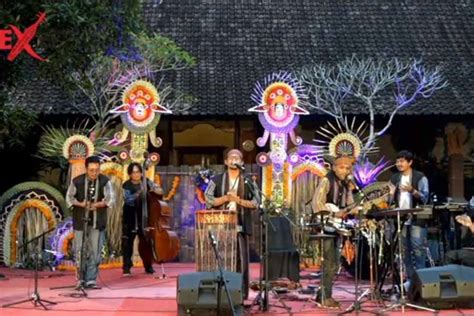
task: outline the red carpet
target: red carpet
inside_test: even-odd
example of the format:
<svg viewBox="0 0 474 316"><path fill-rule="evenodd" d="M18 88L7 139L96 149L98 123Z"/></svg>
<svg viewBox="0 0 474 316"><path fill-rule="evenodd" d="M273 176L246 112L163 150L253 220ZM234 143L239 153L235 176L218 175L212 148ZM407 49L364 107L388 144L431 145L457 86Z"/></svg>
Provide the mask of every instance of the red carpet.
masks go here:
<svg viewBox="0 0 474 316"><path fill-rule="evenodd" d="M176 315L177 308L176 299L176 281L178 274L194 272L194 264L175 263L166 265L167 279L160 280L144 273L142 268L133 268L131 277L122 277L120 269L101 270L97 283L102 286L102 290L87 290L88 297L71 297L75 292L71 289L50 290L51 287L74 285L75 281L73 273L69 272L40 272L39 285L39 292L42 299L57 302L57 305L49 305L50 310L46 312L39 306L35 307L30 301L7 308L0 308L0 315L12 316L17 315L79 315L83 316L92 315ZM0 272L7 276L8 280L0 281L0 305L6 304L30 297L34 287L33 271L4 268L0 268ZM282 308L271 306L269 311L265 312L259 311L257 305L247 309L247 315L334 315L342 310L323 310L307 299L311 296L295 293L286 294L281 296L281 300L291 308L291 314ZM354 298L354 281L341 274L335 284L334 297L341 302L343 310L350 306ZM474 310L443 310L437 315L474 315ZM405 312L406 315L434 315L430 312L416 311L408 307ZM258 264L251 264L251 271L252 279L257 281L259 271ZM374 302L363 303L363 309L378 310L382 308ZM245 305L250 305L258 292L251 291L249 300ZM277 298L272 297L269 305L281 305ZM402 315L401 310L395 310L384 315ZM368 287L367 282L362 282L362 290ZM308 281L302 280L303 287L307 287ZM368 315L366 312L358 315Z"/></svg>

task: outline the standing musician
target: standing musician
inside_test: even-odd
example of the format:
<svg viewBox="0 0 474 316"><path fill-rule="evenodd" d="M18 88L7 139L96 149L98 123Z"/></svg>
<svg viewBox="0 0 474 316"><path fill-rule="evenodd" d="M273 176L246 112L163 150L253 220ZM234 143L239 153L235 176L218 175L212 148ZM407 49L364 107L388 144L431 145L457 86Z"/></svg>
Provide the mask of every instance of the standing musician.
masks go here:
<svg viewBox="0 0 474 316"><path fill-rule="evenodd" d="M244 298L248 298L249 276L249 243L248 239L252 232L252 210L257 209L258 204L257 197L253 195L252 191L246 183L246 179L239 168L243 162L243 153L235 148L226 153L225 164L227 170L223 173L214 177L209 183L205 193L206 205L207 209L218 208L237 211L238 217L238 231L237 238L238 244L237 253L237 272L242 273L243 277Z"/></svg>
<svg viewBox="0 0 474 316"><path fill-rule="evenodd" d="M131 275L133 249L135 237L138 236L140 245L139 250L140 256L143 262L145 272L149 274L153 274L154 270L152 266L153 262L152 257L144 255L143 250L147 249L151 249L151 246L145 237L142 225L142 203L144 198L143 185L143 170L140 164L134 162L129 165L127 170L129 178L123 185L124 202L123 209L122 232L123 266L123 275L127 277ZM147 191L150 190L161 196L163 192L159 186L147 179Z"/></svg>
<svg viewBox="0 0 474 316"><path fill-rule="evenodd" d="M428 181L424 174L412 168L414 154L404 149L397 154L396 165L398 172L393 175L390 180L390 184L391 198L398 208L405 209L413 208L427 203L429 195L429 190ZM402 232L404 249L405 249L404 263L406 267L408 281L411 280L416 270L426 267L426 262L427 254L426 250L427 244L427 234L426 223L420 219L416 219L416 214L409 217L405 224ZM404 287L409 288L409 281Z"/></svg>
<svg viewBox="0 0 474 316"><path fill-rule="evenodd" d="M105 229L107 221L107 208L114 204L114 192L113 187L108 178L100 173L100 159L96 156L92 156L85 159L86 174L80 175L73 179L68 188L66 196L66 201L68 206L73 208L74 243L76 260L79 261L83 237L84 225L83 219L88 218L86 230L86 243L84 248L85 252L85 271L81 275L82 279L77 282L85 282L85 284L77 284L90 288L99 288L96 283L96 279L101 258L101 252L105 238Z"/></svg>
<svg viewBox="0 0 474 316"><path fill-rule="evenodd" d="M328 203L334 204L340 210L331 215L341 218L354 211L352 210L348 213L340 209L350 207L354 202L352 190L355 189L347 178L352 172L352 168L356 158L346 156L339 156L333 161L332 170L328 172L326 176L321 179L314 193L312 201L313 212L317 214L322 211L328 211ZM339 265L339 257L337 253L337 238L331 239L323 239L323 248L324 270L323 277L321 281L322 287L318 292L317 297L317 302L323 306L329 308L338 308L341 304L332 298L332 287L334 277ZM323 231L327 234L332 234L337 235L336 231L325 226Z"/></svg>

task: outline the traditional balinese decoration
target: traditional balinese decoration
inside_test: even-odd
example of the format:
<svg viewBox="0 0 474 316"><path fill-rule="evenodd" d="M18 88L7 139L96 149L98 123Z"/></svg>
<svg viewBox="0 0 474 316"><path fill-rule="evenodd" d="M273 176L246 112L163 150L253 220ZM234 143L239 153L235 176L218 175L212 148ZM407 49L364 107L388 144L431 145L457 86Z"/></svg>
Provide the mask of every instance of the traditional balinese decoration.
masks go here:
<svg viewBox="0 0 474 316"><path fill-rule="evenodd" d="M122 233L122 223L123 201L123 193L122 184L128 176L126 171L126 167L119 163L110 161L111 162L105 162L101 164L101 173L109 177L115 192L115 202L113 206L107 208L106 245L110 255L119 253L121 249Z"/></svg>
<svg viewBox="0 0 474 316"><path fill-rule="evenodd" d="M377 181L379 175L393 166L389 161L383 157L373 165L367 158L363 161L358 161L354 167L353 173L357 183L359 187L364 188L369 185Z"/></svg>
<svg viewBox="0 0 474 316"><path fill-rule="evenodd" d="M16 232L18 221L24 213L26 209L37 209L46 220L48 225L52 225L63 220L63 218L69 213L65 200L61 193L54 188L44 183L38 182L25 182L14 186L5 192L0 198L0 262L9 265L16 260L16 242L14 250L12 247L12 240L16 240L20 245L26 240L13 238L12 232ZM37 223L28 223L26 225L34 225ZM36 201L26 203L26 201Z"/></svg>
<svg viewBox="0 0 474 316"><path fill-rule="evenodd" d="M215 172L211 169L201 169L195 171L193 176L192 179L194 184L196 188L195 190L197 199L204 209L206 204L204 192L206 191L206 190L211 178L215 175Z"/></svg>
<svg viewBox="0 0 474 316"><path fill-rule="evenodd" d="M94 150L95 150L93 142L86 136L82 135L72 135L66 139L63 145L63 157L67 159L69 163L69 171L68 178L70 181L79 175L86 173L85 164L85 159L90 156L94 154Z"/></svg>
<svg viewBox="0 0 474 316"><path fill-rule="evenodd" d="M120 114L121 120L124 126L121 132L116 133L113 143L118 145L124 143L128 138L129 133L131 141L129 155L131 160L140 163L144 161L147 153L149 139L153 146L159 148L162 144L162 139L156 136L155 129L160 119L161 114L171 114L170 110L160 104L160 98L157 90L150 82L143 80L136 80L128 85L124 90L122 97L122 104L111 110L111 113Z"/></svg>
<svg viewBox="0 0 474 316"><path fill-rule="evenodd" d="M302 139L296 135L294 130L298 124L299 116L309 114L301 105L305 101L306 97L300 84L290 73L284 72L279 72L271 75L266 78L263 83L258 82L251 97L257 105L249 109L250 112L257 112L260 122L265 129L264 135L257 139L257 145L262 148L269 140L270 146L270 151L265 154L259 154L257 157L257 163L263 167L263 183L262 188L266 198L271 200L282 207L287 207L291 199L291 180L292 166L288 161L287 149L289 137L293 144L297 146L302 143Z"/></svg>
<svg viewBox="0 0 474 316"><path fill-rule="evenodd" d="M356 127L356 123L355 116L349 125L345 116L343 125L338 119L335 124L334 124L329 121L327 123L328 127L321 127L315 132L323 138L314 140L318 145L315 146L320 150L321 154L327 161L342 156L352 157L356 159L362 154L363 146L362 138L368 126L364 120L360 125ZM378 152L378 147L372 146L365 155Z"/></svg>
<svg viewBox="0 0 474 316"><path fill-rule="evenodd" d="M72 218L67 218L62 222L57 225L56 229L53 233L49 240L49 245L50 243L51 248L55 253L55 259L54 264L55 266L59 265L61 261L69 256L70 252L70 245L72 240L74 236Z"/></svg>
<svg viewBox="0 0 474 316"><path fill-rule="evenodd" d="M180 178L179 176L175 176L173 179L172 186L171 190L166 194L163 196L163 200L166 201L168 201L172 199L177 192L180 182ZM160 174L156 174L154 180L155 183L161 187L163 187L162 184L162 182Z"/></svg>
<svg viewBox="0 0 474 316"><path fill-rule="evenodd" d="M289 161L293 167L293 171L291 177L294 182L299 176L305 172L309 172L319 177L323 177L327 174L327 169L325 168L323 159L318 148L313 145L303 144L289 151Z"/></svg>

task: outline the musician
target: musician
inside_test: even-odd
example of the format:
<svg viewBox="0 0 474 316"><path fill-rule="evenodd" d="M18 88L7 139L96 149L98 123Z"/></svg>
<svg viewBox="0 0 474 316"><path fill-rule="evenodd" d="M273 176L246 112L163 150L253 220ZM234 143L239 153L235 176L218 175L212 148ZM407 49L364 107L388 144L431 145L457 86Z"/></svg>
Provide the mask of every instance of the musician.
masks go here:
<svg viewBox="0 0 474 316"><path fill-rule="evenodd" d="M445 255L445 264L459 264L472 267L474 268L474 223L471 221L474 217L474 210L470 210L469 214L460 215L456 216L456 221L463 225L461 229L461 243L462 247L461 249L448 251Z"/></svg>
<svg viewBox="0 0 474 316"><path fill-rule="evenodd" d="M333 161L332 168L325 177L321 179L314 193L312 201L313 212L317 214L322 211L328 211L327 203L333 204L340 209L332 215L336 217L343 217L348 214L341 210L353 204L354 201L352 191L354 188L347 178L352 172L352 168L355 161L354 157L344 156L339 156ZM324 290L324 296L321 292L321 288L318 292L317 301L323 306L329 308L338 308L341 304L332 298L332 287L334 277L339 265L339 257L337 251L337 234L334 230L324 227L324 233L334 235L335 239L323 239L323 257L324 261L323 272L323 276L321 283Z"/></svg>
<svg viewBox="0 0 474 316"><path fill-rule="evenodd" d="M106 176L100 174L100 159L96 156L92 156L85 159L86 173L78 176L73 179L68 188L66 196L66 200L68 207L72 207L73 211L74 244L75 250L76 262L79 263L84 229L84 219L88 219L86 230L86 243L84 247L85 255L85 272L82 276L83 280L79 280L78 286L82 286L89 288L99 288L96 283L96 279L101 258L101 252L105 237L105 231L107 220L107 208L113 205L115 198L112 184ZM85 285L80 283L85 281Z"/></svg>
<svg viewBox="0 0 474 316"><path fill-rule="evenodd" d="M123 275L127 277L131 275L133 248L135 237L138 236L140 244L139 250L140 256L143 262L145 273L150 274L154 273L152 257L143 254L143 250L149 248L151 252L151 245L146 241L143 230L142 223L142 202L144 198L142 182L143 170L140 164L133 162L128 167L127 171L129 178L123 185L124 202L123 209L122 234ZM159 195L163 195L163 191L158 185L147 179L147 189L152 191Z"/></svg>
<svg viewBox="0 0 474 316"><path fill-rule="evenodd" d="M413 208L427 203L429 196L429 192L428 181L424 174L412 168L413 161L414 157L412 153L404 149L397 154L396 165L398 172L393 175L390 180L390 188L391 198L398 208L405 209ZM411 280L415 271L426 267L426 261L427 255L426 251L427 243L427 234L426 223L422 220L416 219L416 215L409 217L404 226L402 233L405 252L404 261L406 268L408 280Z"/></svg>
<svg viewBox="0 0 474 316"><path fill-rule="evenodd" d="M257 209L258 201L257 193L253 189L249 181L252 180L245 178L238 166L242 166L243 160L243 153L235 148L227 152L225 160L226 170L225 172L211 179L205 192L206 206L209 209L213 208L226 209L237 211L238 217L238 249L237 272L242 273L243 277L244 298L248 298L249 274L249 237L252 233L252 210Z"/></svg>

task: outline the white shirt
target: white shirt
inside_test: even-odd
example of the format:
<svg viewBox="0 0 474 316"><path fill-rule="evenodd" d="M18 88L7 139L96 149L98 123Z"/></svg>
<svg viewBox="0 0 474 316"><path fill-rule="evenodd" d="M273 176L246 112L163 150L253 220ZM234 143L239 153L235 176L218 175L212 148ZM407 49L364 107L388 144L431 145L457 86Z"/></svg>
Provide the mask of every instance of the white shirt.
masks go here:
<svg viewBox="0 0 474 316"><path fill-rule="evenodd" d="M412 207L412 194L409 192L400 190L399 199L399 208L403 209L407 209ZM411 182L410 175L402 175L401 178L400 182L400 186L410 186Z"/></svg>
<svg viewBox="0 0 474 316"><path fill-rule="evenodd" d="M229 185L228 192L233 192L231 193L237 194L238 189L239 185L239 177L235 177L237 178L229 178ZM237 209L237 203L235 202L229 202L227 208L230 210L236 211Z"/></svg>

